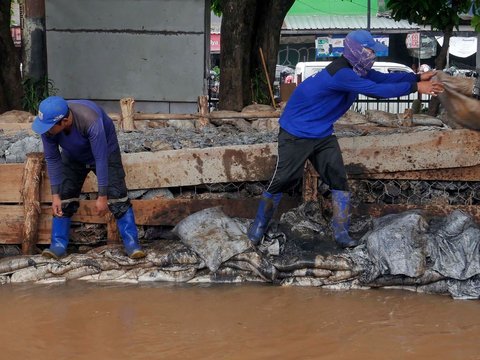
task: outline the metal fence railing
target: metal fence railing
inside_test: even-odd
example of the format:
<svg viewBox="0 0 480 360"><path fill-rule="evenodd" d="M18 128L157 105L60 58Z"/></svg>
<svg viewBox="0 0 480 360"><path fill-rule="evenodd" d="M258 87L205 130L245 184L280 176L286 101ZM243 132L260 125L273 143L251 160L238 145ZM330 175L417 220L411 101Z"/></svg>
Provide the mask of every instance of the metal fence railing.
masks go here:
<svg viewBox="0 0 480 360"><path fill-rule="evenodd" d="M352 106L351 110L353 110L364 114L366 110L379 110L391 113L404 113L406 109L412 108L412 105L415 100L418 99L418 93L414 93L409 95L395 98L381 99L373 98L362 95L359 95L358 99ZM421 108L424 109L428 108L430 97L422 96L421 103Z"/></svg>

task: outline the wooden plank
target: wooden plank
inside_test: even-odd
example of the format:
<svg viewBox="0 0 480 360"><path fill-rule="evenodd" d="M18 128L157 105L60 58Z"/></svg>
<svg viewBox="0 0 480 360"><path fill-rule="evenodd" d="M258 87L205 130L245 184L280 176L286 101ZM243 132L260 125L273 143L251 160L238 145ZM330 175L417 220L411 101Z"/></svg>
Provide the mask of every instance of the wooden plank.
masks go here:
<svg viewBox="0 0 480 360"><path fill-rule="evenodd" d="M232 217L254 218L258 204L258 199L251 198L243 199L223 199L203 199L199 200L179 199L133 200L132 203L134 208L137 225L157 225L173 226L189 215L206 208L221 206L224 212ZM21 244L24 219L22 205L0 205L0 244ZM80 207L77 213L71 220L86 223L107 224L107 216L99 217L96 213L94 200L80 201ZM50 206L43 206L39 221L38 244L49 244L50 238L52 212ZM282 213L300 204L300 198L284 196L275 217L279 218Z"/></svg>
<svg viewBox="0 0 480 360"><path fill-rule="evenodd" d="M423 170L415 171L397 172L381 173L377 174L373 173L353 174L349 173L349 179L386 179L409 180L440 181L480 181L480 165L475 166L458 168Z"/></svg>
<svg viewBox="0 0 480 360"><path fill-rule="evenodd" d="M207 115L210 119L234 119L241 118L246 119L275 118L279 118L282 112L276 111L269 111L237 112L238 113L220 111L218 112L212 112Z"/></svg>
<svg viewBox="0 0 480 360"><path fill-rule="evenodd" d="M22 180L24 164L0 164L0 203L21 203L21 194Z"/></svg>
<svg viewBox="0 0 480 360"><path fill-rule="evenodd" d="M319 176L318 174L309 160L307 160L304 167L304 172L302 189L302 193L303 201L306 202L310 201L314 201L318 199L318 186Z"/></svg>
<svg viewBox="0 0 480 360"><path fill-rule="evenodd" d="M23 222L24 224L23 205L4 205L0 207L0 243L5 244L13 243L16 244L21 244L23 239Z"/></svg>
<svg viewBox="0 0 480 360"><path fill-rule="evenodd" d="M273 172L276 160L276 144L259 144L228 147L221 147L201 149L170 150L166 151L123 154L122 159L125 169L127 186L130 190L199 185L204 184L268 180ZM0 192L0 203L15 203L20 202L19 188L23 171L23 164L1 164L0 169L0 174L4 175L4 186ZM41 202L51 202L50 187L47 172L44 170L41 188ZM82 191L87 192L97 192L96 176L91 172L87 178Z"/></svg>
<svg viewBox="0 0 480 360"><path fill-rule="evenodd" d="M206 184L251 181L263 181L268 180L273 172L276 161L277 144L254 144L237 146L196 149L171 150L155 152L143 152L128 154L122 154L122 160L125 169L127 186L129 190L187 186ZM90 173L82 190L84 192L97 192L97 182L94 174ZM49 199L50 189L47 176L42 186L42 199Z"/></svg>
<svg viewBox="0 0 480 360"><path fill-rule="evenodd" d="M221 206L224 212L231 217L235 217L254 218L259 200L254 198L234 199L218 198L220 199L167 199L145 200L132 200L137 225L164 225L171 226L175 225L182 219L193 213L203 209L217 206ZM105 217L100 217L95 214L95 200L82 201L77 214L71 220L89 223L97 223L101 224L106 223ZM278 215L291 208L299 204L300 199L284 196L279 207Z"/></svg>
<svg viewBox="0 0 480 360"><path fill-rule="evenodd" d="M344 138L339 139L343 154L344 160L349 172L353 174L374 173L453 168L474 166L480 164L480 158L478 154L480 150L480 131L462 130L425 131L401 134L364 136Z"/></svg>
<svg viewBox="0 0 480 360"><path fill-rule="evenodd" d="M197 113L195 114L170 114L172 113L164 114L140 113L138 112L133 114L134 121L149 120L195 120L201 117L205 117L211 119L240 119L238 118L246 119L269 118L279 118L281 114L279 111L266 111L244 112L234 112L221 111L217 112L213 112L206 114ZM109 116L112 120L117 121L121 120L121 113L108 113Z"/></svg>
<svg viewBox="0 0 480 360"><path fill-rule="evenodd" d="M35 246L38 240L38 226L40 215L40 186L42 167L43 169L44 158L43 153L37 153L28 153L24 169L22 185L22 200L24 208L24 220L22 244L22 254L27 255L33 254Z"/></svg>
<svg viewBox="0 0 480 360"><path fill-rule="evenodd" d="M127 186L130 190L198 185L203 184L268 180L273 172L276 160L277 144L273 143L197 149L171 150L166 151L123 154L122 158L125 166ZM461 170L459 174L450 173L448 180L459 180L476 181L480 162L478 155L480 148L480 133L468 130L455 130L451 131L425 131L407 134L379 135L339 139L344 155L344 159L348 172L353 175L391 173L396 173L414 171L446 169L471 168L472 172L468 174ZM0 165L0 176L4 176L0 193L0 203L14 203L20 201L19 188L23 164ZM41 201L46 202L50 201L50 190L46 174L42 183ZM84 192L96 192L96 177L91 173L83 189ZM445 173L439 172L434 176L440 180Z"/></svg>
<svg viewBox="0 0 480 360"><path fill-rule="evenodd" d="M122 157L126 172L127 187L132 190L141 189L199 185L199 184L252 181L264 181L270 178L276 162L277 143L198 149L170 150L166 151L126 154ZM345 163L350 174L366 174L445 169L453 169L471 166L472 172L468 173L459 170L458 175L451 173L449 179L456 180L474 181L478 180L475 166L480 164L480 159L477 155L480 150L480 133L468 130L457 130L453 131L428 131L406 134L396 134L385 136L371 136L339 139L343 151ZM84 187L85 192L96 192L96 179L92 175ZM445 172L438 172L437 178L441 180Z"/></svg>
<svg viewBox="0 0 480 360"><path fill-rule="evenodd" d="M274 168L276 159L276 144L257 144L253 145L246 145L197 149L174 150L128 154L122 158L127 175L126 181L128 189L141 189L171 187L218 183L269 180Z"/></svg>
<svg viewBox="0 0 480 360"><path fill-rule="evenodd" d="M21 190L24 165L23 163L21 164L1 164L0 167L0 185L0 203L21 203ZM41 189L40 196L41 202L51 202L51 196L50 185L46 169L44 168L41 175ZM97 192L97 187L96 176L92 173L90 173L83 188L83 192Z"/></svg>

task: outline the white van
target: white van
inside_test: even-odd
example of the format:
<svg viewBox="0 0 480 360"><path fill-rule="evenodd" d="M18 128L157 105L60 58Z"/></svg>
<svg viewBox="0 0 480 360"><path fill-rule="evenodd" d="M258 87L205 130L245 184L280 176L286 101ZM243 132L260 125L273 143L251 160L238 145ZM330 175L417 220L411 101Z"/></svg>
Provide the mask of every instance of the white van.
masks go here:
<svg viewBox="0 0 480 360"><path fill-rule="evenodd" d="M330 61L320 61L316 62L298 62L295 68L295 73L294 82L298 84L310 76L322 70L332 62ZM391 62L375 62L372 68L383 73L404 72L414 72L411 68L405 65L397 63Z"/></svg>
<svg viewBox="0 0 480 360"><path fill-rule="evenodd" d="M368 109L380 110L395 113L403 113L405 109L410 108L413 101L419 97L417 92L408 95L393 99L375 99L360 94L357 101L352 107L353 110L363 112ZM295 70L294 82L298 84L310 76L322 70L332 62L330 61L320 61L316 62L301 62L297 63ZM383 73L405 72L414 73L414 71L409 67L402 64L391 62L375 62L372 68Z"/></svg>

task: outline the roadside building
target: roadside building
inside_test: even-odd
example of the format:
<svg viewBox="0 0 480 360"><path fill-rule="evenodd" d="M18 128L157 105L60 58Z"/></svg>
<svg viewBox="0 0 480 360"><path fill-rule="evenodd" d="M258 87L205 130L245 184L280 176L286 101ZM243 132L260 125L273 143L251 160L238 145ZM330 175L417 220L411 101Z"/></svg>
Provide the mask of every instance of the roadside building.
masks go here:
<svg viewBox="0 0 480 360"><path fill-rule="evenodd" d="M374 1L360 0L353 2L337 0L326 0L321 2L313 0L303 0L295 2L285 19L281 34L278 64L294 67L298 62L332 60L341 53L344 38L348 32L358 29L369 29L378 40L388 46L388 52L379 56L379 60L400 63L408 66L424 64L434 67L435 57L439 53L443 39L443 33L434 31L429 28L403 20L398 22L392 19L389 13L385 8L383 0ZM449 65L460 67L475 68L476 42L476 35L469 23L469 19L465 18L461 23L458 30L454 31L450 47ZM409 48L407 37L417 33L420 42L418 48Z"/></svg>

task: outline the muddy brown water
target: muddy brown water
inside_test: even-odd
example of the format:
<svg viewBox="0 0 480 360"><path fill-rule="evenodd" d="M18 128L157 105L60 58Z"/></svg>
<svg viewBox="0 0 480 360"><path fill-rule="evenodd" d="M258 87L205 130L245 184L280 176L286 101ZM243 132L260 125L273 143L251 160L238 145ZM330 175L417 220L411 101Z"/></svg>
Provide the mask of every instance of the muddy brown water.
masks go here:
<svg viewBox="0 0 480 360"><path fill-rule="evenodd" d="M0 359L298 359L480 359L480 301L454 300L446 296L418 294L400 290L375 290L329 291L316 288L282 287L257 284L239 285L176 285L166 284L144 285L101 285L73 281L63 284L41 285L4 285L0 289L1 339Z"/></svg>

